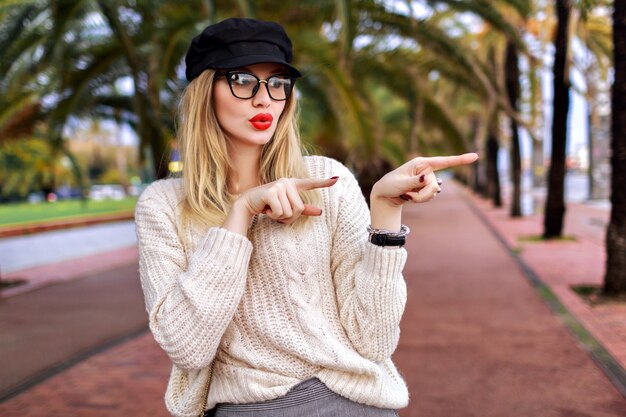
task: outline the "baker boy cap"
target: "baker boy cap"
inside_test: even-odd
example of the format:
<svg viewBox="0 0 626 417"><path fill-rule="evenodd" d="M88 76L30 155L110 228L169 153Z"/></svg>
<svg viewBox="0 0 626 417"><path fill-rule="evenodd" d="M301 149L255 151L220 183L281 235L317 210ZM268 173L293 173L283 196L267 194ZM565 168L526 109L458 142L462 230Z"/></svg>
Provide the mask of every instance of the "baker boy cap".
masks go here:
<svg viewBox="0 0 626 417"><path fill-rule="evenodd" d="M301 73L289 63L292 61L292 44L284 29L277 23L244 18L230 18L206 27L200 34L193 38L185 58L186 66L186 78L190 82L207 69L231 69L259 63L276 63L284 65L292 76L301 77Z"/></svg>

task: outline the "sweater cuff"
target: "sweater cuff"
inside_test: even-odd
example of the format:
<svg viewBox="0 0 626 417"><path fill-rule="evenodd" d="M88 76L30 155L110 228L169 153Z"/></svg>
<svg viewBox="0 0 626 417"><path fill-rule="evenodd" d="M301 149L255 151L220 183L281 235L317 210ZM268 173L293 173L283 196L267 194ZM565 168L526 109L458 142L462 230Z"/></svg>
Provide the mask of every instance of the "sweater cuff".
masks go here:
<svg viewBox="0 0 626 417"><path fill-rule="evenodd" d="M218 227L210 227L205 238L200 244L199 251L203 256L210 255L212 263L227 265L234 267L242 267L244 271L247 269L253 248L251 241L246 236Z"/></svg>
<svg viewBox="0 0 626 417"><path fill-rule="evenodd" d="M363 270L356 277L356 286L366 294L376 293L377 289L393 286L396 281L402 277L402 271L406 262L407 256L407 251L403 248L388 248L375 245L366 241L362 266Z"/></svg>
<svg viewBox="0 0 626 417"><path fill-rule="evenodd" d="M199 277L203 278L209 275L214 278L210 281L203 279L198 280L190 279L183 279L182 287L189 296L194 293L201 294L209 288L225 287L234 289L239 286L234 284L238 281L245 282L246 275L253 248L252 244L246 237L222 228L213 227L208 230L205 238L199 245L197 250L191 258L188 266L187 277ZM207 275L205 271L211 271Z"/></svg>

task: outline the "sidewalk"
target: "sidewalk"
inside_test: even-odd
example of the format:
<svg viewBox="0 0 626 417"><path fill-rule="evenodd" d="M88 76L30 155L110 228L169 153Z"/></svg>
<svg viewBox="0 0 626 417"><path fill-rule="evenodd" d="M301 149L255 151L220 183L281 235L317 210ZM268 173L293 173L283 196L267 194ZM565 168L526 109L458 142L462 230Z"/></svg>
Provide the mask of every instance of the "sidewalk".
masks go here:
<svg viewBox="0 0 626 417"><path fill-rule="evenodd" d="M400 345L394 358L408 383L412 394L411 406L399 414L404 417L489 416L497 417L518 416L625 416L626 400L587 353L558 316L554 314L512 255L482 219L490 207L469 196L466 190L446 181L444 193L431 204L416 207L405 216L414 227L409 246L411 259L405 269L409 290L409 302L404 318ZM550 257L556 268L568 273L572 257ZM533 230L515 223L522 234L532 234ZM500 226L505 230L512 225L503 219ZM543 278L542 271L536 273Z"/></svg>
<svg viewBox="0 0 626 417"><path fill-rule="evenodd" d="M446 182L444 192L431 204L410 206L403 219L413 230L408 242L409 260L404 270L409 292L400 343L393 359L409 385L411 400L409 407L400 411L401 417L530 416L535 417L568 416L616 417L625 415L626 400L592 359L558 316L550 308L510 252L494 234L495 229L511 247L521 251L522 258L597 339L601 339L602 317L608 317L613 333L623 331L626 318L622 305L588 307L567 290L574 278L585 283L597 282L599 276L597 252L603 249L584 233L573 229L567 233L580 235L578 242L562 242L545 254L545 243L519 243L516 236L538 233L536 217L514 222L508 221L505 212L495 210L450 182ZM167 416L162 400L169 368L168 360L149 335L145 333L97 353L0 404L0 413L3 417L22 416L78 416L82 417L127 416ZM625 352L623 332L617 341L605 337L602 342L616 359ZM67 286L69 282L44 287L32 292L44 294L53 289ZM581 218L596 219L592 223L602 222L595 215L579 211ZM125 269L123 273L130 279L136 279L136 269ZM27 296L30 292L0 300L0 304ZM565 250L586 243L581 253ZM43 304L54 298L41 296L39 302ZM583 226L589 230L589 222L576 221ZM566 214L576 220L575 209ZM88 284L83 286L87 293L94 291ZM2 367L8 358L1 354ZM76 281L98 282L84 278Z"/></svg>
<svg viewBox="0 0 626 417"><path fill-rule="evenodd" d="M526 268L529 268L574 318L578 320L590 335L598 341L616 362L615 366L621 367L623 376L626 368L626 303L606 302L593 304L587 301L571 289L577 286L601 287L604 279L606 256L604 245L605 235L610 215L610 210L580 203L568 204L565 216L564 233L566 240L545 242L534 239L543 233L543 216L535 215L513 220L509 217L508 208L495 208L488 202L468 193L467 197L473 202L483 220L487 222L502 239L509 249L516 253ZM591 340L584 340L586 336L582 333L584 348L600 356L607 355ZM626 378L622 377L622 391L626 396ZM563 320L568 320L568 315L562 315ZM551 295L547 294L548 302Z"/></svg>

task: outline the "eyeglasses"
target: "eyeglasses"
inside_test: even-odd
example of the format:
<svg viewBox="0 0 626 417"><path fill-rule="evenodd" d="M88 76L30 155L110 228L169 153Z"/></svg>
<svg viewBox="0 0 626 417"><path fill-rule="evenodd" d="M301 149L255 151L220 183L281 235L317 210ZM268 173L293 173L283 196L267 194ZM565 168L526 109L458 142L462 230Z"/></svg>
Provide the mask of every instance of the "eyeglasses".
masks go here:
<svg viewBox="0 0 626 417"><path fill-rule="evenodd" d="M296 78L286 75L277 74L271 76L263 81L253 74L242 71L228 71L217 75L216 78L225 77L229 85L231 92L236 98L243 99L249 99L255 96L259 89L260 84L264 83L271 99L278 101L285 101L291 94Z"/></svg>

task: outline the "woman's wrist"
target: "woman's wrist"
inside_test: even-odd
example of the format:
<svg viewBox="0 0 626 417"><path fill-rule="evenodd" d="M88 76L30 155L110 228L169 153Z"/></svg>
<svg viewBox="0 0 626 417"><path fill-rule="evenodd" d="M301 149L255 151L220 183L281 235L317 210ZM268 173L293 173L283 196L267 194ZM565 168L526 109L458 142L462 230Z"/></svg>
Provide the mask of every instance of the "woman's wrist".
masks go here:
<svg viewBox="0 0 626 417"><path fill-rule="evenodd" d="M250 212L242 199L238 198L233 203L226 219L222 226L222 228L247 236L248 230L255 215Z"/></svg>
<svg viewBox="0 0 626 417"><path fill-rule="evenodd" d="M381 229L393 231L398 231L401 229L402 209L402 205L397 205L385 197L381 197L372 192L370 199L371 227L375 229Z"/></svg>

